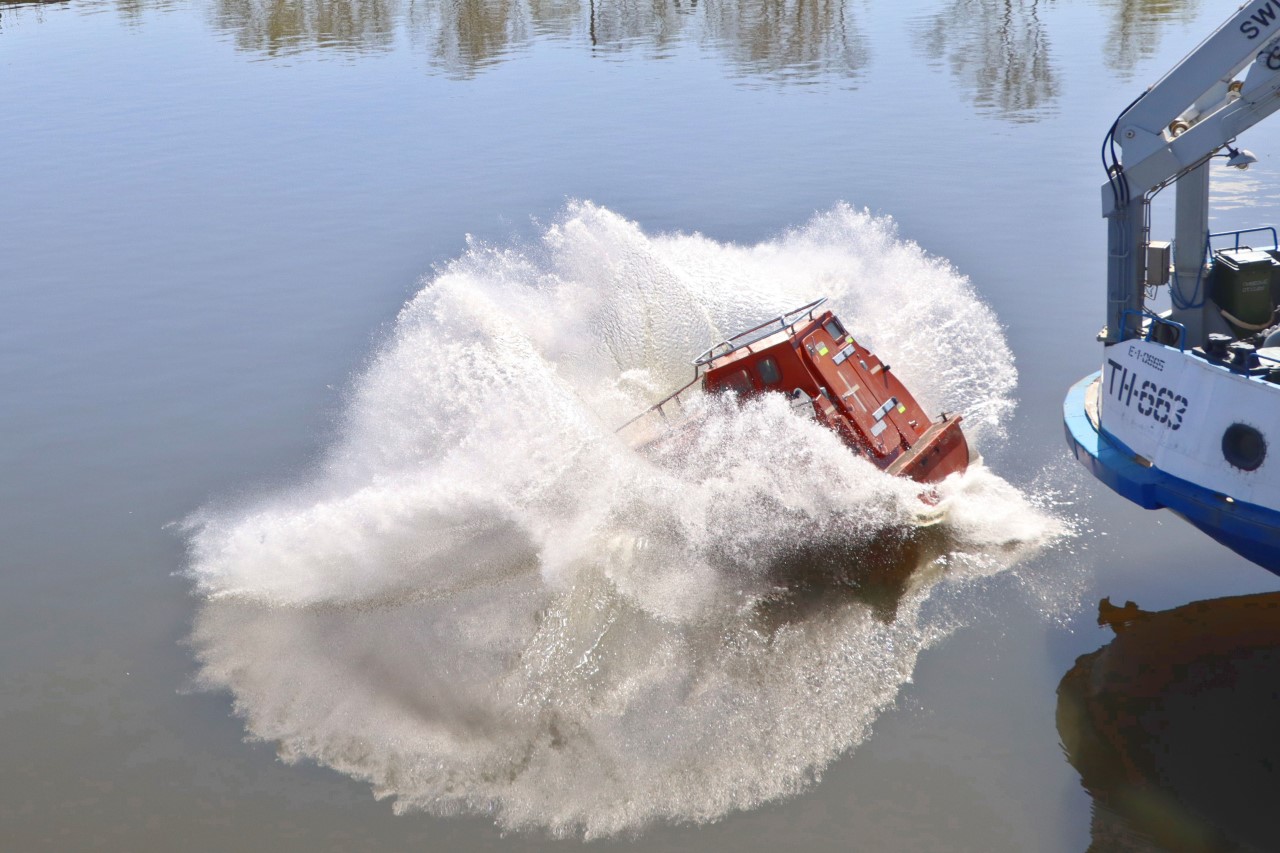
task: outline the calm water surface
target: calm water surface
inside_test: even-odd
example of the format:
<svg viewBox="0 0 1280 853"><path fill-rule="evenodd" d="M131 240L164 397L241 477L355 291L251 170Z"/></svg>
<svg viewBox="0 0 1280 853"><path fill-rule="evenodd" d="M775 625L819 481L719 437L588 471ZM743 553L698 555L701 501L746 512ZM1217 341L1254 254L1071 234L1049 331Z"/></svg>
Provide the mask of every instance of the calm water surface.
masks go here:
<svg viewBox="0 0 1280 853"><path fill-rule="evenodd" d="M1113 632L1096 627L1101 598L1158 613L1205 601L1210 635L1220 639L1244 595L1276 591L1279 582L1169 516L1133 509L1068 462L1059 421L1063 391L1097 362L1104 262L1097 145L1116 113L1236 7L1212 2L816 2L297 2L0 2L0 121L4 142L0 230L0 846L7 850L454 850L610 847L650 850L1023 850L1268 848L1265 828L1185 781L1187 763L1232 777L1251 771L1248 738L1213 739L1228 724L1190 725L1179 692L1154 748L1145 729L1098 747L1067 708L1137 700L1072 693ZM961 536L890 557L888 578L771 600L758 562L797 533L784 519L716 511L761 490L754 479L796 435L769 410L754 411L696 488L680 489L598 437L717 332L824 293L936 404L969 407L989 473L959 496ZM1211 720L1254 719L1270 693L1240 684L1275 680L1276 642L1217 642ZM1261 160L1219 201L1215 226L1280 222L1275 123L1241 139ZM892 486L850 471L824 517L866 527L884 522L901 498ZM799 464L764 489L794 506L830 490ZM1180 776L1136 757L1101 778L1087 751L1181 754ZM1144 823L1127 790L1154 797L1191 847ZM1265 771L1237 799L1263 810L1277 780ZM763 602L747 612L724 603L739 593Z"/></svg>

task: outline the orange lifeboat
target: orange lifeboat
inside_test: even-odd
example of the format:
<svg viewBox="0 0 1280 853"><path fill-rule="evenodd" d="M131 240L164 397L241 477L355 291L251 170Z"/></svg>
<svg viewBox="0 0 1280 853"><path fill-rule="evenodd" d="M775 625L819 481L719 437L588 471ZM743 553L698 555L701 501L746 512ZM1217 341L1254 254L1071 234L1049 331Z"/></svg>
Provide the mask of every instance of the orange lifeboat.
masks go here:
<svg viewBox="0 0 1280 853"><path fill-rule="evenodd" d="M855 340L830 310L822 310L825 297L756 326L707 349L694 360L695 374L691 381L618 429L625 432L653 417L668 420L683 407L682 398L697 386L707 393L734 392L740 399L769 392L787 394L796 408L811 409L815 420L838 434L847 446L886 472L924 483L937 483L952 473L965 471L971 458L959 415L943 413L937 420L931 419L886 364Z"/></svg>

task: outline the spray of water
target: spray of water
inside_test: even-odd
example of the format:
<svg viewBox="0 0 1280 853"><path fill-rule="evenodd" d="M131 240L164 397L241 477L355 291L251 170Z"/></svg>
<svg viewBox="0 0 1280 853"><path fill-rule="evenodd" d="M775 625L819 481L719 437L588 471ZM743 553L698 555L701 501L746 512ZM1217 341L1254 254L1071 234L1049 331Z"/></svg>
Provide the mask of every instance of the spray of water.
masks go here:
<svg viewBox="0 0 1280 853"><path fill-rule="evenodd" d="M393 335L354 387L339 439L310 482L243 506L208 510L189 520L190 575L201 602L192 637L202 687L229 690L251 736L278 743L285 758L310 758L364 780L402 809L492 814L502 826L592 836L634 831L652 821L704 821L794 793L813 781L834 758L859 744L911 674L918 654L952 629L924 606L939 583L955 588L1003 569L1063 532L1055 519L981 466L943 486L946 528L912 532L918 486L880 473L778 397L701 400L703 426L677 448L641 454L614 433L616 426L693 375L688 359L711 342L825 294L852 332L888 360L929 411L964 411L971 443L1001 441L1017 376L999 327L962 275L896 236L892 222L841 205L777 239L752 246L725 245L697 235L651 236L606 209L575 202L532 245L472 247L433 276L400 314Z"/></svg>

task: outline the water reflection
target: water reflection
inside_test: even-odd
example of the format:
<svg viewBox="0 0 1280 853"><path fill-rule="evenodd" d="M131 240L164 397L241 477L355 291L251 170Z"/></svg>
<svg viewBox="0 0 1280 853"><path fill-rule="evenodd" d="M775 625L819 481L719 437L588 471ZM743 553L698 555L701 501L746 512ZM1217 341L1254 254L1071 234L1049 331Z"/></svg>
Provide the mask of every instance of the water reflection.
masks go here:
<svg viewBox="0 0 1280 853"><path fill-rule="evenodd" d="M923 21L917 46L936 65L949 67L954 78L979 110L1015 122L1036 121L1052 108L1061 87L1044 16L1053 4L1036 0L956 0ZM1106 66L1126 74L1159 48L1161 31L1171 22L1189 22L1198 15L1199 0L1097 0L1100 9L1111 17L1103 52Z"/></svg>
<svg viewBox="0 0 1280 853"><path fill-rule="evenodd" d="M921 35L921 49L935 62L949 66L957 82L968 91L977 109L1014 121L1035 121L1057 96L1059 85L1038 0L956 0L928 19Z"/></svg>
<svg viewBox="0 0 1280 853"><path fill-rule="evenodd" d="M276 55L314 48L365 52L386 50L392 47L397 20L400 14L400 0L253 0L216 0L214 15L219 26L232 32L239 49Z"/></svg>
<svg viewBox="0 0 1280 853"><path fill-rule="evenodd" d="M410 0L406 17L410 38L416 45L425 48L433 64L453 76L466 78L503 59L514 49L529 42L533 32L559 32L572 25L578 14L578 0L550 0L546 2L517 3L512 0Z"/></svg>
<svg viewBox="0 0 1280 853"><path fill-rule="evenodd" d="M1154 54L1159 47L1162 28L1170 22L1190 23L1199 12L1200 0L1098 0L1102 9L1111 12L1112 17L1104 52L1105 61L1109 67L1127 74L1140 61Z"/></svg>
<svg viewBox="0 0 1280 853"><path fill-rule="evenodd" d="M1280 592L1196 602L1164 612L1145 612L1131 602L1120 608L1103 599L1098 622L1114 629L1116 637L1099 651L1081 657L1060 683L1057 723L1067 755L1094 800L1091 850L1200 851L1275 849L1276 829L1270 812L1258 806L1280 790L1280 744L1274 734L1280 701Z"/></svg>
<svg viewBox="0 0 1280 853"><path fill-rule="evenodd" d="M869 540L852 543L835 540L806 542L772 562L771 572L777 592L760 600L755 609L755 618L762 629L771 632L784 626L825 613L833 613L857 601L879 620L892 623L905 599L918 597L946 577L949 555L963 555L961 544L945 524L920 528L899 528L882 531Z"/></svg>
<svg viewBox="0 0 1280 853"><path fill-rule="evenodd" d="M6 23L13 21L16 17L26 13L30 14L38 21L43 19L43 8L47 6L63 6L68 4L70 0L0 0L0 33L2 33Z"/></svg>
<svg viewBox="0 0 1280 853"><path fill-rule="evenodd" d="M410 41L426 50L435 66L454 76L469 77L529 45L538 36L585 42L592 50L610 52L642 47L661 59L670 46L682 40L699 41L725 54L738 73L789 79L806 79L825 74L855 76L867 63L868 51L848 0L658 0L644 4L623 0L282 0L217 0L215 16L218 26L233 33L240 49L272 55L321 48L375 52L391 48L398 22L404 20Z"/></svg>
<svg viewBox="0 0 1280 853"><path fill-rule="evenodd" d="M410 6L409 20L415 40L427 46L434 63L458 76L467 76L502 59L537 35L581 39L597 52L618 52L634 48L649 49L655 59L664 57L670 47L684 39L696 39L727 55L737 73L783 79L804 79L826 74L855 76L867 62L867 49L846 0L744 0L663 0L651 3L634 3L629 0L553 0L518 4L495 0L461 0L457 2L432 2Z"/></svg>
<svg viewBox="0 0 1280 853"><path fill-rule="evenodd" d="M589 0L584 7L589 21L588 32L590 44L595 49L620 49L633 45L647 45L661 49L677 41L697 11L698 0L670 0L648 3L634 3L627 0Z"/></svg>
<svg viewBox="0 0 1280 853"><path fill-rule="evenodd" d="M827 74L855 77L868 62L868 49L848 3L837 0L710 0L705 6L707 36L725 51L741 72L781 79L810 77Z"/></svg>
<svg viewBox="0 0 1280 853"><path fill-rule="evenodd" d="M315 50L350 54L391 50L403 25L410 42L427 52L432 65L455 77L471 77L545 36L582 43L595 52L614 52L637 48L648 50L652 58L663 58L678 42L697 42L725 56L734 73L778 82L809 81L825 77L857 79L869 63L870 49L850 0L622 0L214 0L215 25L231 34L240 50L275 56ZM946 67L979 110L1010 121L1035 121L1052 108L1061 86L1043 14L1052 4L1038 0L952 0L917 24L917 48L940 67ZM1158 49L1161 29L1171 21L1188 22L1198 14L1199 0L1094 0L1101 12L1111 17L1103 56L1109 67L1125 72ZM156 0L114 0L125 18L136 19L142 10L157 7ZM6 10L67 0L0 0L0 9Z"/></svg>
<svg viewBox="0 0 1280 853"><path fill-rule="evenodd" d="M456 77L470 77L527 46L536 37L559 38L588 43L594 52L618 52L631 47L657 48L656 55L661 57L664 47L679 40L698 5L697 0L671 0L642 4L621 0L532 0L528 2L509 2L505 0L429 0L425 2L410 2L406 15L411 41L425 48L433 65Z"/></svg>

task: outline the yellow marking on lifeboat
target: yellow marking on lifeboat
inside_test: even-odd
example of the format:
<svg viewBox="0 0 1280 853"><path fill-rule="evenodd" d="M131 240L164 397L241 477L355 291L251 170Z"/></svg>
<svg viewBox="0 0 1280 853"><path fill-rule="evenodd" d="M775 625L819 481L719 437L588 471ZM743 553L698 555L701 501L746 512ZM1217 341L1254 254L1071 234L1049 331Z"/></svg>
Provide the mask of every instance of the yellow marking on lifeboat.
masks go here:
<svg viewBox="0 0 1280 853"><path fill-rule="evenodd" d="M823 342L819 342L818 347L818 354L821 356L826 356L829 351L827 347Z"/></svg>
<svg viewBox="0 0 1280 853"><path fill-rule="evenodd" d="M900 414L905 413L906 409L905 405L901 404L899 404L897 408Z"/></svg>

